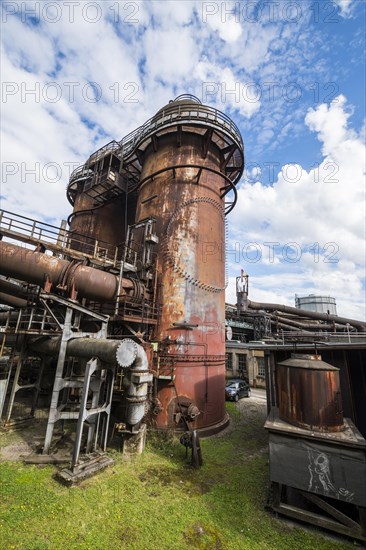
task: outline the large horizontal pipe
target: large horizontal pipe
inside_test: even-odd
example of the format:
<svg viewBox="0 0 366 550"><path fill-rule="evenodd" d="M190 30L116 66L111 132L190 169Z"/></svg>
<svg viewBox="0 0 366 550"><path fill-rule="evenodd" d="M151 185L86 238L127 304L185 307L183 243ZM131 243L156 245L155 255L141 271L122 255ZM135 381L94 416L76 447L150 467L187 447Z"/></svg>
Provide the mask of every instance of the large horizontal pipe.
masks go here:
<svg viewBox="0 0 366 550"><path fill-rule="evenodd" d="M132 280L123 278L120 289L118 283L118 277L113 274L78 263L72 262L5 242L0 241L0 274L31 283L43 286L48 279L53 288L60 287L70 292L74 288L78 293L78 297L103 302L114 301L118 294L125 294L125 291L133 293L135 286Z"/></svg>
<svg viewBox="0 0 366 550"><path fill-rule="evenodd" d="M0 292L14 296L25 300L32 299L36 298L37 294L35 291L30 290L27 286L17 282L13 280L8 280L0 277Z"/></svg>
<svg viewBox="0 0 366 550"><path fill-rule="evenodd" d="M272 323L277 325L275 326L288 332L293 332L298 335L310 335L313 333L310 331L306 330L297 328L282 322L276 323L275 322L271 320L271 324Z"/></svg>
<svg viewBox="0 0 366 550"><path fill-rule="evenodd" d="M27 301L23 299L6 293L0 292L0 304L5 305L7 305L15 308L19 308L26 307L27 305Z"/></svg>
<svg viewBox="0 0 366 550"><path fill-rule="evenodd" d="M282 322L278 322L272 319L271 320L271 324L275 325L277 329L277 327L282 329L286 329L288 331L293 331L297 332L300 330L297 328ZM306 332L308 331L303 331Z"/></svg>
<svg viewBox="0 0 366 550"><path fill-rule="evenodd" d="M277 311L296 315L300 317L304 317L327 321L330 322L334 322L338 324L348 324L353 326L364 331L366 330L366 323L356 320L348 318L341 317L334 315L323 313L309 311L289 306L279 304L254 302L248 299L248 309L260 310Z"/></svg>
<svg viewBox="0 0 366 550"><path fill-rule="evenodd" d="M299 328L315 330L334 330L334 324L318 324L314 322L313 323L309 322L305 323L305 322L296 321L292 318L290 318L274 315L276 314L271 314L271 318L276 322L277 320L288 325ZM342 325L342 329L344 328Z"/></svg>
<svg viewBox="0 0 366 550"><path fill-rule="evenodd" d="M138 349L146 357L145 352L141 346L135 343L136 354L132 352L129 344L130 340L117 340L89 338L74 338L67 341L66 355L68 356L89 359L93 357L97 357L102 361L111 364L117 364L124 368L130 367L134 362L136 358ZM58 355L61 343L61 337L43 337L32 338L28 343L28 348L33 352L57 357Z"/></svg>

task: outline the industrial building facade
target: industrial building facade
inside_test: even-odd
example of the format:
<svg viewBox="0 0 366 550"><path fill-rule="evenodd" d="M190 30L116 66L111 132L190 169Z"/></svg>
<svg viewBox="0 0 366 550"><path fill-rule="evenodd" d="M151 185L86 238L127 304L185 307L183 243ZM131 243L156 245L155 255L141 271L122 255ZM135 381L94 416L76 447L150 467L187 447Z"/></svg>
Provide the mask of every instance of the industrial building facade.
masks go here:
<svg viewBox="0 0 366 550"><path fill-rule="evenodd" d="M253 388L266 388L266 366L268 369L268 355L260 344L256 343L250 343L246 344L233 341L226 341L226 378L245 378Z"/></svg>

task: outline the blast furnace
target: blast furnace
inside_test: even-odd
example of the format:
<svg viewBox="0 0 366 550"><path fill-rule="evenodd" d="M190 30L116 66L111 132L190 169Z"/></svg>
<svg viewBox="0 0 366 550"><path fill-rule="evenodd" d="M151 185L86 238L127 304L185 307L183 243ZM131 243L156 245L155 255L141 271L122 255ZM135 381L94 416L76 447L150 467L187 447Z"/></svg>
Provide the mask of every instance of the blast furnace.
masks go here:
<svg viewBox="0 0 366 550"><path fill-rule="evenodd" d="M147 352L146 371L136 366L134 357L117 357L114 379L107 379L113 391L106 391L104 381L93 398L94 404L103 401L106 392L114 403L116 426L125 439L143 432L143 418L157 429L198 430L206 434L214 433L226 426L225 399L225 250L226 216L236 204L236 185L242 175L244 164L243 142L239 130L230 118L217 110L204 105L194 96L183 94L158 111L156 115L120 141L112 141L91 155L85 164L72 173L67 189L67 196L73 208L68 220L69 227L57 228L7 212L1 212L1 275L14 279L5 283L9 303L14 304L13 287L19 300L19 281L23 308L8 316L6 330L18 336L20 328L25 338L20 350L20 371L25 357L31 354L43 356L59 350L45 449L50 447L53 427L72 401L72 411L82 397L79 378L95 368L85 369L87 344L74 345L67 342L86 335L91 339L102 339L103 357L113 357L115 346L126 354L134 342ZM6 417L9 421L18 381L9 374L8 382L14 383ZM78 414L80 427L92 415L84 402ZM26 250L5 241L7 237L26 243ZM103 411L109 419L110 407L106 403ZM90 346L93 352L102 348ZM126 337L130 343L121 345ZM87 439L92 441L93 430Z"/></svg>
<svg viewBox="0 0 366 550"><path fill-rule="evenodd" d="M149 333L149 340L155 344L154 363L153 423L160 428L186 428L186 421L193 422L195 427L216 430L223 426L226 420L224 397L225 373L225 339L224 335L225 297L225 215L236 203L235 185L243 171L243 147L240 133L231 120L221 113L203 105L194 96L180 96L163 108L130 138L121 141L121 149L115 143L93 154L87 163L73 174L67 193L74 206L70 230L85 234L85 227L92 238L118 247L117 256L123 265L123 275L133 267L138 280L144 284L145 294L159 310L156 323ZM225 197L230 191L233 200L225 205Z"/></svg>

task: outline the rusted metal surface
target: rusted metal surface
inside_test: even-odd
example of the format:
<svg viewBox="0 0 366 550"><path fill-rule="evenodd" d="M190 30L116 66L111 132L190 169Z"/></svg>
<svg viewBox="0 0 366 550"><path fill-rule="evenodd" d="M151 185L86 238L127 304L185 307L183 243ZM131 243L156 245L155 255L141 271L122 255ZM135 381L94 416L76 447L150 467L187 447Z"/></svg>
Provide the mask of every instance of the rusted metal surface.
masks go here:
<svg viewBox="0 0 366 550"><path fill-rule="evenodd" d="M343 415L339 374L339 369L321 360L320 355L296 356L277 364L276 370L279 410L280 419L291 424L314 431L335 432L343 429Z"/></svg>
<svg viewBox="0 0 366 550"><path fill-rule="evenodd" d="M70 222L70 232L76 234L76 238L71 240L70 247L76 250L88 252L95 242L100 243L100 247L105 249L105 253L107 257L113 257L116 247L121 246L120 255L122 252L122 245L125 240L125 201L120 197L116 198L113 202L100 206L95 206L94 200L85 193L81 192L76 195L73 213L69 218Z"/></svg>
<svg viewBox="0 0 366 550"><path fill-rule="evenodd" d="M66 356L73 356L88 359L92 357L97 357L102 361L112 364L118 365L123 368L127 368L134 364L136 356L141 364L141 356L145 361L144 365L147 369L147 363L146 354L142 347L135 343L136 349L136 353L134 356L130 351L128 344L129 340L116 340L89 338L75 338L68 341L66 351ZM61 337L57 337L53 338L49 337L42 337L29 340L28 347L31 351L53 356L57 356L61 345Z"/></svg>
<svg viewBox="0 0 366 550"><path fill-rule="evenodd" d="M188 420L191 429L224 426L227 416L225 410L225 214L234 207L236 199L235 185L240 179L244 165L243 143L239 130L227 116L191 97L180 97L160 110L156 115L119 144L113 142L91 156L84 167L75 171L70 178L68 197L75 210L70 217L71 248L78 254L88 251L93 243L107 242L121 250L120 276L85 265L86 261L72 261L0 242L1 273L41 286L47 292L66 294L72 300L88 299L92 309L97 301L102 308L118 299L113 322L131 330L126 321L139 324L132 328L132 334L147 334L146 319L150 319L148 339L158 344L155 355L157 378L157 397L162 409L156 417L158 428L178 427L186 430ZM124 183L118 196L105 189L100 197L93 194L107 168L117 170ZM128 224L135 227L133 241L137 261L129 262L126 229ZM140 306L141 314L127 315L122 305L134 301ZM149 241L135 225L142 224L151 219L152 232ZM130 280L122 277L125 272L132 273ZM225 204L225 198L229 193L232 198Z"/></svg>
<svg viewBox="0 0 366 550"><path fill-rule="evenodd" d="M328 323L323 323L325 322L320 323L319 321L315 320L311 322L304 322L298 321L293 318L284 317L276 315L271 315L271 319L275 322L283 323L289 326L306 329L319 330L327 330L332 331L334 328L334 324Z"/></svg>
<svg viewBox="0 0 366 550"><path fill-rule="evenodd" d="M27 305L27 301L21 298L19 298L15 296L1 292L0 293L0 304L7 305L15 308L19 308L26 307Z"/></svg>
<svg viewBox="0 0 366 550"><path fill-rule="evenodd" d="M36 292L28 287L28 285L23 285L14 281L7 280L0 277L0 292L20 298L26 300L30 298L33 299L36 297Z"/></svg>
<svg viewBox="0 0 366 550"><path fill-rule="evenodd" d="M89 237L84 234L66 230L66 220L62 221L61 226L55 226L8 211L0 210L0 236L25 243L36 248L40 251L41 247L55 254L61 254L69 259L89 260L95 265L99 267L106 266L116 266L120 249L119 245L114 246L107 242Z"/></svg>
<svg viewBox="0 0 366 550"><path fill-rule="evenodd" d="M366 540L366 519L365 515L366 495L366 442L351 420L344 418L344 429L340 432L317 432L295 426L281 420L277 408L273 406L264 427L269 433L270 477L272 487L268 505L275 512L355 538Z"/></svg>
<svg viewBox="0 0 366 550"><path fill-rule="evenodd" d="M110 273L86 266L79 262L72 262L31 250L12 244L0 241L0 271L2 275L9 276L38 285L64 289L70 293L77 292L77 296L99 301L113 301L119 291L134 294L136 285L128 279L123 278L120 291L118 287L118 277Z"/></svg>
<svg viewBox="0 0 366 550"><path fill-rule="evenodd" d="M225 230L223 193L226 183L223 169L224 155L219 146L202 134L192 133L188 127L155 138L145 150L137 206L136 222L149 217L156 218L156 230L159 237L159 258L163 258L158 265L158 292L162 310L154 338L159 344L157 359L160 371L158 378L158 397L162 410L156 415L156 423L159 428L187 428L182 421L176 420L181 402L193 403L201 413L191 423L192 429L218 425L225 417L225 301L224 297L225 281Z"/></svg>

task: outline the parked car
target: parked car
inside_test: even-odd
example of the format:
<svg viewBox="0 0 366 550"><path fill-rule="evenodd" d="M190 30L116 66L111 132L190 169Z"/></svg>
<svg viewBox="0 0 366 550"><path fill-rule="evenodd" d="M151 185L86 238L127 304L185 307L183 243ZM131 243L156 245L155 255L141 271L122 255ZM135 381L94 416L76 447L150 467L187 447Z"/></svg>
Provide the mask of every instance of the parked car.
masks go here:
<svg viewBox="0 0 366 550"><path fill-rule="evenodd" d="M228 380L226 384L225 391L225 396L226 400L238 401L241 397L250 397L251 393L250 385L246 381L239 379L234 379L232 380Z"/></svg>

